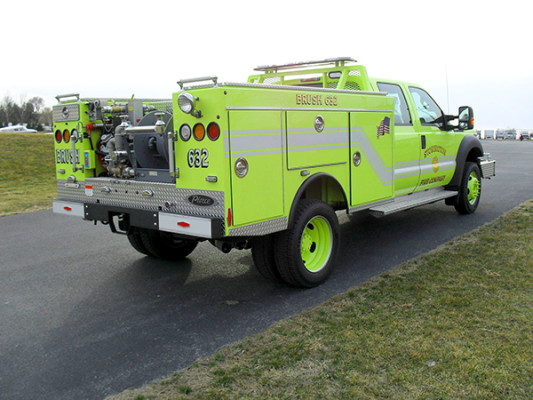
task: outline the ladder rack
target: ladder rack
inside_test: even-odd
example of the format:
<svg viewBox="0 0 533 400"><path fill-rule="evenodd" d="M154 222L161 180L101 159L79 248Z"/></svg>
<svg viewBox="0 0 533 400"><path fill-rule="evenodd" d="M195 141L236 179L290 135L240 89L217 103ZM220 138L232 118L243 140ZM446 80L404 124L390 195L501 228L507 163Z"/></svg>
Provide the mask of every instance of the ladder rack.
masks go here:
<svg viewBox="0 0 533 400"><path fill-rule="evenodd" d="M277 72L281 70L285 70L294 69L300 67L308 67L331 64L334 63L336 67L341 67L347 62L351 62L355 63L357 61L348 57L339 57L337 58L331 58L322 60L292 63L287 64L264 66L260 66L254 69L256 71L271 72Z"/></svg>

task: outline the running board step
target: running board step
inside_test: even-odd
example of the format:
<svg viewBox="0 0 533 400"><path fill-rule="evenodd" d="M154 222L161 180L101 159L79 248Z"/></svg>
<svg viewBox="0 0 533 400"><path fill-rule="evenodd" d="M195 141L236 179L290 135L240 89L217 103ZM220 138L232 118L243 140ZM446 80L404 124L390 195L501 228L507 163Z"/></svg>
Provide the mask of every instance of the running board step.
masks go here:
<svg viewBox="0 0 533 400"><path fill-rule="evenodd" d="M458 195L458 191L450 191L439 188L437 189L432 189L421 192L417 192L396 198L392 202L370 208L369 210L373 216L379 217L416 207L428 204Z"/></svg>

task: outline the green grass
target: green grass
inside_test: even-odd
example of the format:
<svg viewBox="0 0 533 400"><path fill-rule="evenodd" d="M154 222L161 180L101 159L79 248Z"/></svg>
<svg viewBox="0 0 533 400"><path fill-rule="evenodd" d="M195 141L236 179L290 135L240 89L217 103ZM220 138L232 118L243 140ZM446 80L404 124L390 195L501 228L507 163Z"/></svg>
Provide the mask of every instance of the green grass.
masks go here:
<svg viewBox="0 0 533 400"><path fill-rule="evenodd" d="M19 134L13 133L0 133L0 194L0 216L5 215L38 210L45 208L51 208L51 200L56 194L56 184L54 150L54 139L53 135L23 133Z"/></svg>
<svg viewBox="0 0 533 400"><path fill-rule="evenodd" d="M481 228L330 300L299 315L275 324L267 331L221 349L215 354L157 383L118 395L112 399L210 399L522 399L533 399L533 201L529 201L491 223Z"/></svg>

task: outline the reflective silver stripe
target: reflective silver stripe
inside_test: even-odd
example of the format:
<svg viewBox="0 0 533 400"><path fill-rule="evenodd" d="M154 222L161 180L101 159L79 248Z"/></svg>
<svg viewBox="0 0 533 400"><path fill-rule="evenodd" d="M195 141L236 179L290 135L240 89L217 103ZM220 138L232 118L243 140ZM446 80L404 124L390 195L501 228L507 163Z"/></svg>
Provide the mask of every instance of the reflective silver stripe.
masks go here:
<svg viewBox="0 0 533 400"><path fill-rule="evenodd" d="M230 139L230 143L232 154L233 152L252 151L262 150L277 149L281 150L282 142L282 137L279 131L277 135L244 136L235 136L231 135Z"/></svg>
<svg viewBox="0 0 533 400"><path fill-rule="evenodd" d="M389 113L393 112L389 109L366 109L344 108L336 108L332 107L328 108L309 107L235 107L229 106L225 109L229 111L236 110L246 110L279 111L327 111L350 112L370 112Z"/></svg>
<svg viewBox="0 0 533 400"><path fill-rule="evenodd" d="M84 218L84 204L80 202L63 201L55 199L53 199L53 212L59 214L74 216Z"/></svg>
<svg viewBox="0 0 533 400"><path fill-rule="evenodd" d="M278 150L257 151L251 152L252 151L240 152L232 152L231 155L233 157L248 157L252 156L265 155L280 154L282 150L280 149L276 149ZM228 152L226 155L225 153L225 158L230 158L230 154Z"/></svg>
<svg viewBox="0 0 533 400"><path fill-rule="evenodd" d="M293 129L289 130L288 135L289 135L288 140L290 147L306 147L323 145L346 145L343 147L349 146L348 135L348 128L326 128L322 133L318 133L314 130L306 129L296 133L297 131Z"/></svg>
<svg viewBox="0 0 533 400"><path fill-rule="evenodd" d="M392 185L393 181L393 175L392 170L393 168L385 165L379 154L375 149L372 143L369 141L367 136L362 127L353 127L351 134L352 145L358 144L369 164L383 185L386 186Z"/></svg>
<svg viewBox="0 0 533 400"><path fill-rule="evenodd" d="M335 149L349 148L349 144L344 144L346 145L338 145L318 146L314 147L296 148L289 148L288 151L290 153L300 152L307 151L326 150Z"/></svg>
<svg viewBox="0 0 533 400"><path fill-rule="evenodd" d="M395 168L394 172L394 176L396 177L403 178L420 175L419 174L420 168L419 164L415 165L406 167Z"/></svg>
<svg viewBox="0 0 533 400"><path fill-rule="evenodd" d="M158 220L159 230L164 231L184 234L189 236L207 238L212 238L212 219L166 213L160 212L158 215ZM177 225L181 222L184 226Z"/></svg>
<svg viewBox="0 0 533 400"><path fill-rule="evenodd" d="M438 165L438 171L444 170L443 171L447 170L454 169L456 164L454 160L447 161L443 161L439 160ZM432 172L434 167L432 162L425 162L420 165L421 174Z"/></svg>

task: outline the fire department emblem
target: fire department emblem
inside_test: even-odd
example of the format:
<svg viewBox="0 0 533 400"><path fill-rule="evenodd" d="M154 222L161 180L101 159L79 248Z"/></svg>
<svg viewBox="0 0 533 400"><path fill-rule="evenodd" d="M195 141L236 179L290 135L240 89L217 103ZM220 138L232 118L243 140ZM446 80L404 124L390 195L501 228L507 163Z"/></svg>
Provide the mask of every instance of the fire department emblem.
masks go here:
<svg viewBox="0 0 533 400"><path fill-rule="evenodd" d="M389 117L385 117L377 128L377 138L378 140L380 136L384 136L386 134L390 134L390 119Z"/></svg>

